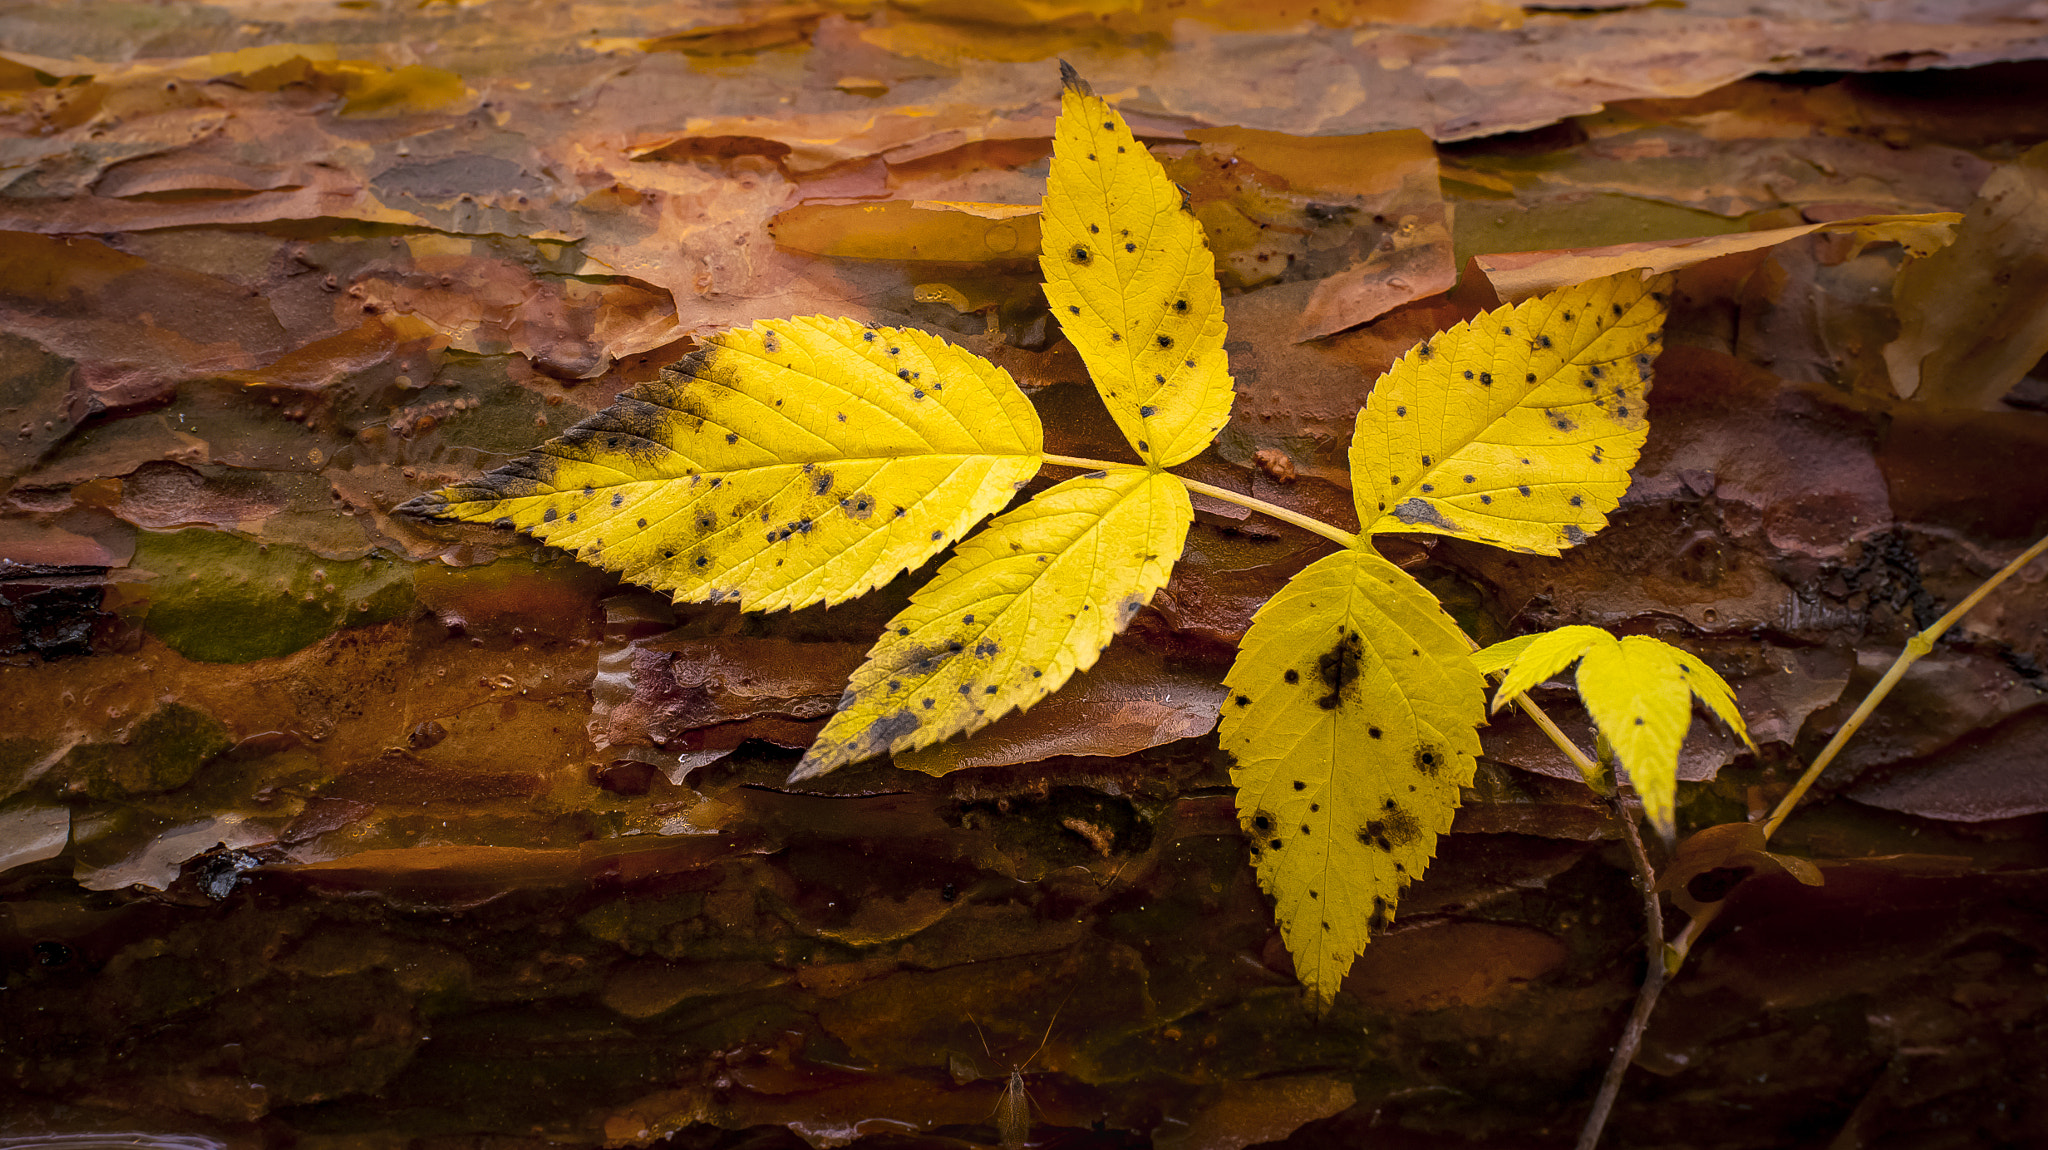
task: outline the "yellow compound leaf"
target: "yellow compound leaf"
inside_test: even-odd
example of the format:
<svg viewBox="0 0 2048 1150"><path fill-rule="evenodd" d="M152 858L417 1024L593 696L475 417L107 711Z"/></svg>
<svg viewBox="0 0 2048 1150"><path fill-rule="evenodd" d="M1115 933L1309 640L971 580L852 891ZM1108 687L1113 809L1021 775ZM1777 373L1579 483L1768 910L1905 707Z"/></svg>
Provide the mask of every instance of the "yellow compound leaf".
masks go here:
<svg viewBox="0 0 2048 1150"><path fill-rule="evenodd" d="M1642 799L1645 815L1667 839L1674 833L1677 759L1691 721L1691 697L1696 695L1748 745L1755 750L1728 683L1694 655L1650 637L1632 636L1618 639L1598 628L1580 625L1506 641L1479 652L1473 659L1481 668L1508 670L1492 704L1496 711L1519 694L1578 662L1577 685L1584 706Z"/></svg>
<svg viewBox="0 0 2048 1150"><path fill-rule="evenodd" d="M1390 923L1401 888L1421 877L1475 770L1483 708L1482 682L1461 636L1432 595L1400 569L1368 550L1352 549L1325 557L1303 570L1257 613L1228 676L1220 745L1233 756L1239 819L1249 835L1261 885L1274 899L1282 933L1302 981L1325 1005L1333 1000L1349 967L1371 937Z"/></svg>
<svg viewBox="0 0 2048 1150"><path fill-rule="evenodd" d="M960 546L934 579L915 593L853 676L836 712L791 777L800 780L886 752L914 750L987 725L1013 709L1027 708L1094 664L1099 655L1166 581L1182 550L1193 512L1185 486L1173 476L1145 469L1120 468L1069 479L1002 516Z"/></svg>
<svg viewBox="0 0 2048 1150"><path fill-rule="evenodd" d="M1355 501L1368 532L1399 531L1443 534L1553 556L1600 530L1625 491L1647 431L1645 400L1666 312L1664 277L1650 279L1628 271L1489 312L1415 346L1381 377L1357 419L1350 457Z"/></svg>
<svg viewBox="0 0 2048 1150"><path fill-rule="evenodd" d="M686 602L738 602L749 610L775 610L850 599L922 563L1007 503L1042 464L1042 430L1035 410L1005 370L933 336L911 330L868 327L848 319L816 317L770 321L724 333L598 414L506 466L414 500L402 511L512 526Z"/></svg>
<svg viewBox="0 0 2048 1150"><path fill-rule="evenodd" d="M1234 393L1223 346L1226 328L1215 264L1199 223L1157 161L1137 142L1123 119L1063 65L1064 89L1041 225L1040 261L1052 310L1087 366L1113 419L1144 460L1164 468L1185 461L1203 450L1228 420Z"/></svg>

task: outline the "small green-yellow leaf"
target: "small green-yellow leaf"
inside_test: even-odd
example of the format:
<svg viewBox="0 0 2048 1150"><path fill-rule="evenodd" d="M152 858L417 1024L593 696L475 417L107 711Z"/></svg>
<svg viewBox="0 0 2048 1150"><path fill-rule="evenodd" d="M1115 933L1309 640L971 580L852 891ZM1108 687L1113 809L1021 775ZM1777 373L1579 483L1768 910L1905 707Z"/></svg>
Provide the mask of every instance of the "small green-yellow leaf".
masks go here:
<svg viewBox="0 0 2048 1150"><path fill-rule="evenodd" d="M1261 886L1274 898L1284 940L1305 985L1326 1005L1371 935L1390 924L1400 889L1422 875L1475 770L1483 708L1482 683L1461 636L1432 595L1402 570L1368 550L1351 549L1320 559L1298 574L1256 614L1229 676L1221 724L1221 746L1233 756L1239 820L1250 835Z"/></svg>
<svg viewBox="0 0 2048 1150"><path fill-rule="evenodd" d="M1691 697L1696 695L1750 747L1755 749L1728 683L1694 655L1650 637L1630 636L1618 640L1599 628L1576 625L1495 645L1474 658L1486 666L1505 665L1509 672L1495 694L1494 710L1577 660L1577 686L1584 705L1641 798L1646 816L1667 838L1674 832L1677 759L1691 721Z"/></svg>
<svg viewBox="0 0 2048 1150"><path fill-rule="evenodd" d="M610 407L503 468L414 500L401 511L512 526L682 601L737 602L754 611L793 608L853 598L930 558L1010 500L1042 464L1042 430L1035 410L1005 370L933 336L913 330L867 327L853 320L817 317L768 321L721 334L652 381L629 390Z"/></svg>
<svg viewBox="0 0 2048 1150"><path fill-rule="evenodd" d="M1000 517L961 545L933 580L914 594L854 675L834 714L791 777L803 779L880 754L922 748L956 734L978 730L1014 709L1027 708L1094 664L1099 655L1166 581L1182 549L1193 514L1185 486L1175 477L1147 469L1119 468L1069 479Z"/></svg>
<svg viewBox="0 0 2048 1150"><path fill-rule="evenodd" d="M1666 276L1647 280L1632 272L1592 281L1487 313L1418 344L1381 377L1357 419L1350 456L1355 501L1368 533L1398 531L1439 533L1551 556L1599 531L1626 489L1647 430L1645 399L1666 313Z"/></svg>
<svg viewBox="0 0 2048 1150"><path fill-rule="evenodd" d="M1156 160L1136 140L1122 118L1063 65L1065 82L1041 224L1040 260L1048 299L1068 338L1082 356L1111 415L1144 460L1165 468L1184 461L1202 451L1228 420L1234 394L1224 346L1225 322L1215 265L1200 224Z"/></svg>
<svg viewBox="0 0 2048 1150"><path fill-rule="evenodd" d="M1737 705L1733 690L1725 680L1703 662L1680 651L1677 655L1677 663L1680 671L1697 697L1752 750L1756 748Z"/></svg>
<svg viewBox="0 0 2048 1150"><path fill-rule="evenodd" d="M1483 674L1492 674L1504 671L1516 661L1539 636L1529 635L1509 639L1473 652L1472 657L1475 667Z"/></svg>
<svg viewBox="0 0 2048 1150"><path fill-rule="evenodd" d="M1475 661L1485 673L1495 670L1494 659L1483 659L1488 653L1511 644L1525 644L1507 661L1498 665L1509 670L1496 692L1491 710L1497 711L1516 696L1558 674L1575 662L1595 643L1613 640L1607 633L1595 627L1575 625L1512 640L1476 654Z"/></svg>

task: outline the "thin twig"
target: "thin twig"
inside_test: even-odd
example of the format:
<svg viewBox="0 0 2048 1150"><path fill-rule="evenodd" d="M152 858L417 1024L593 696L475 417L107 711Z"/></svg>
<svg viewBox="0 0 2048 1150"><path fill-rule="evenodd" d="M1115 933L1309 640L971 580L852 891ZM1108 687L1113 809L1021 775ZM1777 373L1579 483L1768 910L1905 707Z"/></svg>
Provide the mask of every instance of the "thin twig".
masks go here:
<svg viewBox="0 0 2048 1150"><path fill-rule="evenodd" d="M1358 536L1288 508L1220 487L1175 474L1175 478L1190 490L1240 506L1321 536L1347 548L1357 547L1360 541ZM1047 453L1043 457L1047 463L1093 470L1106 470L1112 468L1130 468L1138 465Z"/></svg>
<svg viewBox="0 0 2048 1150"><path fill-rule="evenodd" d="M1883 677L1851 715L1773 811L1762 830L1767 841L1844 745L1895 686L1912 663L1931 652L1935 642L1992 591L2048 549L2048 536L2045 536L1980 585L1952 609L1910 640Z"/></svg>
<svg viewBox="0 0 2048 1150"><path fill-rule="evenodd" d="M1648 973L1577 1146L1577 1150L1592 1150L1597 1145L1627 1067L1632 1061L1662 988L1673 978L1726 904L1725 900L1703 905L1671 943L1664 944L1656 894L1646 894L1649 915L1656 924ZM1927 628L1912 638L1884 675L1774 809L1761 830L1768 840L1845 744L1896 685L1911 664L1931 651L1934 643L1992 591L2048 550L2048 536L2044 536ZM1639 871L1646 872L1648 865L1632 822L1623 819Z"/></svg>
<svg viewBox="0 0 2048 1150"><path fill-rule="evenodd" d="M1644 905L1646 970L1633 1010L1616 1045L1601 1086L1580 1135L1576 1150L1595 1150L1629 1066L1633 1063L1655 1006L1667 979L1664 930L1660 899L1654 889L1656 877L1634 821L1619 792L1608 799L1609 806L1621 826Z"/></svg>

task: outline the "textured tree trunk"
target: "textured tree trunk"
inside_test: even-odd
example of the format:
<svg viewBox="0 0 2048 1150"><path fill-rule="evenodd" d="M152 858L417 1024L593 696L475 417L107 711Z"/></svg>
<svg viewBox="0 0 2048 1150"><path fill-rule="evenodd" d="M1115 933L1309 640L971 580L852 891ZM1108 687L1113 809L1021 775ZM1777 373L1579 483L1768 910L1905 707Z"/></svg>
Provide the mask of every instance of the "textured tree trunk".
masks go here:
<svg viewBox="0 0 2048 1150"><path fill-rule="evenodd" d="M940 332L1012 371L1065 456L1128 455L1039 294L1035 227L1063 56L1092 79L1183 186L1219 257L1237 396L1231 425L1185 474L1352 530L1345 445L1373 379L1414 342L1502 302L1479 256L1640 243L1590 276L1688 240L1884 214L1966 213L1940 254L1842 228L1758 243L1680 269L1634 484L1605 531L1554 559L1411 535L1384 544L1482 642L1571 622L1666 638L1733 682L1759 752L1697 716L1681 762L1680 833L1762 817L1917 630L2048 529L2048 398L2036 278L2048 216L2026 147L2048 136L2039 14L1982 3L1935 24L1835 6L1760 17L1693 5L1560 13L1469 5L1421 14L1058 9L1024 25L992 7L491 3L418 9L68 6L0 15L0 431L0 1137L128 1133L233 1146L898 1144L1565 1146L1577 1135L1645 973L1643 907L1619 824L1529 720L1503 709L1450 835L1324 1014L1304 998L1252 869L1214 729L1224 674L1255 609L1331 542L1203 495L1176 574L1091 671L1036 708L926 753L786 782L870 644L927 569L844 606L769 615L670 602L506 530L394 516L398 504L556 436L722 328L780 315L837 315ZM1671 934L1706 905L1721 908L1651 1017L1602 1146L2001 1146L2048 1139L2048 1064L2037 1039L2048 991L2048 603L2038 562L1987 600L1908 673L1770 846L1817 865L1821 886L1734 855L1665 896ZM1535 695L1586 746L1586 718L1557 683Z"/></svg>

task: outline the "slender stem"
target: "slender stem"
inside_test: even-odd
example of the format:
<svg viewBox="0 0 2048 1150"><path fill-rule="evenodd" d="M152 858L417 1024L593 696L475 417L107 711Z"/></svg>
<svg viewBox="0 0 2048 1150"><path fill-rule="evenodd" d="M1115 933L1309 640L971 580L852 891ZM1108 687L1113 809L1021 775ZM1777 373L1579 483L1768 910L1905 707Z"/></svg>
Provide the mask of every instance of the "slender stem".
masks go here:
<svg viewBox="0 0 2048 1150"><path fill-rule="evenodd" d="M1766 840L1771 836L1844 745L1895 686L1912 664L1930 652L1939 638L1993 590L2048 549L2048 536L2044 536L1985 582L1934 623L1912 638L1884 675L1774 809L1762 830Z"/></svg>
<svg viewBox="0 0 2048 1150"><path fill-rule="evenodd" d="M1576 1150L1595 1150L1628 1069L1639 1050L1652 1013L1668 977L1665 958L1664 927L1660 899L1654 889L1656 878L1636 826L1618 791L1607 798L1609 806L1622 828L1644 906L1646 969L1632 1012L1616 1045L1602 1083L1576 1145Z"/></svg>
<svg viewBox="0 0 2048 1150"><path fill-rule="evenodd" d="M1593 760L1584 754L1541 708L1524 693L1514 699L1514 704L1528 716L1559 750L1563 752L1596 794L1610 797L1612 793L1606 786L1603 774Z"/></svg>
<svg viewBox="0 0 2048 1150"><path fill-rule="evenodd" d="M1114 468L1131 468L1139 465L1126 462L1106 461L1083 457L1073 457L1048 453L1044 453L1043 458L1047 463L1089 470L1106 470Z"/></svg>
<svg viewBox="0 0 2048 1150"><path fill-rule="evenodd" d="M1674 976L1727 903L1723 901L1703 905L1674 939L1662 945L1661 914L1651 893L1647 913L1655 917L1655 949L1646 978L1579 1141L1577 1150L1594 1150L1627 1067L1640 1047L1640 1040L1663 988ZM2048 550L2048 538L2044 536L1926 629L1916 635L1774 810L1762 829L1766 839L1775 831L1847 741L1890 692L1911 664L1931 651L1935 641L2006 580ZM1624 819L1633 852L1640 855L1641 845L1632 825ZM1646 856L1636 861L1639 871L1647 867Z"/></svg>
<svg viewBox="0 0 2048 1150"><path fill-rule="evenodd" d="M1614 793L1605 784L1605 774L1597 764L1579 748L1527 694L1516 695L1513 702L1568 759L1593 791L1602 796L1610 796ZM1475 651L1480 650L1480 644L1459 629L1469 648Z"/></svg>
<svg viewBox="0 0 2048 1150"><path fill-rule="evenodd" d="M1280 506L1223 488L1176 475L1192 491L1197 491L1215 498L1241 506L1322 536L1347 548L1359 546L1359 537L1310 517Z"/></svg>
<svg viewBox="0 0 2048 1150"><path fill-rule="evenodd" d="M1175 474L1175 478L1191 490L1244 507L1321 536L1348 548L1358 546L1359 536L1346 533L1321 521L1272 503ZM1062 456L1048 453L1043 458L1049 463L1095 470L1132 467L1130 465L1079 457Z"/></svg>

